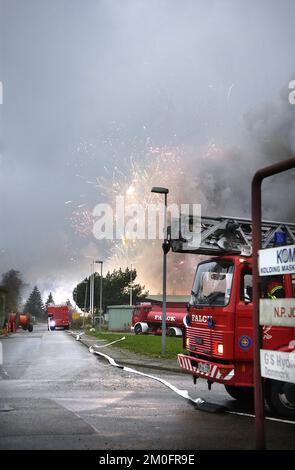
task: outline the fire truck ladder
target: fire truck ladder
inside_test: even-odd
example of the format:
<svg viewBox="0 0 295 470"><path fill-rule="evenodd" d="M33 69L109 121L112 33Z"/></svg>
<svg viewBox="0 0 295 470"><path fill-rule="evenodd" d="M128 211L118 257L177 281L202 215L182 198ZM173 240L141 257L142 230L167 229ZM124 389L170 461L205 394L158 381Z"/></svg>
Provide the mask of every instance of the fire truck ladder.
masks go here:
<svg viewBox="0 0 295 470"><path fill-rule="evenodd" d="M168 226L168 236L173 253L174 252L200 254L208 255L239 254L243 256L251 256L252 252L252 223L251 219L231 217L205 217L181 216L180 219L172 219L170 228ZM283 222L266 221L262 221L262 248L270 248L275 246L275 233L280 232L285 234L285 240L284 244L295 244L295 224L291 224ZM172 238L175 233L179 233L179 237ZM183 227L186 227L186 234L183 233Z"/></svg>

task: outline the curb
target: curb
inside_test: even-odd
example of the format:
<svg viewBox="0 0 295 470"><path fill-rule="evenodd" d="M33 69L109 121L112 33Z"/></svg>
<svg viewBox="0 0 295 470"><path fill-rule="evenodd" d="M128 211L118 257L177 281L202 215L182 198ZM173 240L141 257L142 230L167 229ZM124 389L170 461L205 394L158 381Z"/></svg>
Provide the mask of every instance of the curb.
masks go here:
<svg viewBox="0 0 295 470"><path fill-rule="evenodd" d="M117 361L123 366L125 365L128 366L134 366L156 370L162 370L170 372L183 374L185 372L176 366L175 367L166 365L158 364L151 363L143 361L139 361L138 359L129 359L113 358ZM88 348L92 345L86 340L82 338L78 341ZM113 351L115 349L110 346L108 348ZM71 332L68 332L73 338L74 336ZM93 341L95 341L95 338L93 338Z"/></svg>

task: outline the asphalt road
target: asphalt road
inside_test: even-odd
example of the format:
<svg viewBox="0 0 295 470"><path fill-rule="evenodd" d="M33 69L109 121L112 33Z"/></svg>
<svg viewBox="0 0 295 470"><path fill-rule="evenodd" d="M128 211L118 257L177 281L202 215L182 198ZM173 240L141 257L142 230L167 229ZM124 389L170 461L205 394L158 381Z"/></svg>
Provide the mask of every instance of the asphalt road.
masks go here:
<svg viewBox="0 0 295 470"><path fill-rule="evenodd" d="M147 449L178 449L254 449L254 419L247 417L225 413L215 414L198 411L188 402L160 383L149 378L135 375L111 366L106 360L90 354L87 348L63 331L48 332L44 325L35 326L33 334L21 331L2 340L4 362L0 369L0 449ZM252 410L239 408L236 402L227 396L222 386L215 385L211 392L207 391L205 381L196 389L189 376L160 371L141 369L146 373L159 376L181 389L185 389L195 398L200 396L212 402L223 404L233 410L247 412ZM279 421L268 421L266 425L268 447L278 449L294 449L295 425Z"/></svg>

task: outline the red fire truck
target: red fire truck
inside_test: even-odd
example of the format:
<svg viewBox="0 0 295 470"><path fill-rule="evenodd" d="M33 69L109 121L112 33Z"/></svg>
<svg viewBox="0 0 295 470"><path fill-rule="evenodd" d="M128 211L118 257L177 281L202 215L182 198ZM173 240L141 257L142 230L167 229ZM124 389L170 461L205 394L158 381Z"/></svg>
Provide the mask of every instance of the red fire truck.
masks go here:
<svg viewBox="0 0 295 470"><path fill-rule="evenodd" d="M252 270L251 247L251 221L246 219L229 218L225 217L215 218L202 217L200 221L201 235L201 243L194 247L182 236L177 240L171 240L171 247L174 252L211 255L209 259L198 264L196 271L185 321L186 325L183 341L185 353L178 355L178 363L181 368L193 376L194 383L200 378L207 379L209 390L214 382L223 384L230 395L234 398L240 400L248 399L253 393L253 338L252 315ZM272 410L284 416L295 417L295 384L274 380L265 380L265 396L268 404ZM273 326L269 327L264 326L263 331L263 348L268 349L295 353L295 328ZM274 247L274 235L276 231L284 232L289 244L294 243L295 237L295 224L290 224L271 222L262 222L262 248ZM288 299L294 297L294 275L287 274L282 277L285 295ZM262 280L261 295L267 297L267 287Z"/></svg>
<svg viewBox="0 0 295 470"><path fill-rule="evenodd" d="M68 329L70 325L69 310L67 304L55 305L51 305L51 304L47 306L48 322L48 330L54 330L58 328Z"/></svg>
<svg viewBox="0 0 295 470"><path fill-rule="evenodd" d="M158 305L153 305L149 302L142 302L134 306L132 317L131 330L136 334L162 334L162 308ZM186 308L182 307L175 307L173 308L169 307L166 311L166 319L167 335L172 337L181 336L184 328L184 323L183 321L187 313Z"/></svg>

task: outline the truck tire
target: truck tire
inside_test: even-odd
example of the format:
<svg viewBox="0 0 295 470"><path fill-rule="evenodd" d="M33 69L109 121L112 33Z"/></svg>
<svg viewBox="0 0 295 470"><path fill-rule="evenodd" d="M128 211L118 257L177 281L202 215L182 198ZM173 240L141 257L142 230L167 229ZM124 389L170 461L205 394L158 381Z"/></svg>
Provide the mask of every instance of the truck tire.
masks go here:
<svg viewBox="0 0 295 470"><path fill-rule="evenodd" d="M295 418L295 384L273 380L269 380L266 382L265 393L265 398L268 405L273 412L282 416Z"/></svg>
<svg viewBox="0 0 295 470"><path fill-rule="evenodd" d="M231 397L239 401L250 402L248 401L253 401L254 397L254 389L251 387L245 387L233 386L225 385L225 388Z"/></svg>
<svg viewBox="0 0 295 470"><path fill-rule="evenodd" d="M136 324L134 328L134 331L135 335L142 334L142 328L140 324Z"/></svg>
<svg viewBox="0 0 295 470"><path fill-rule="evenodd" d="M29 324L28 329L29 332L32 332L33 330L33 325L31 324Z"/></svg>

